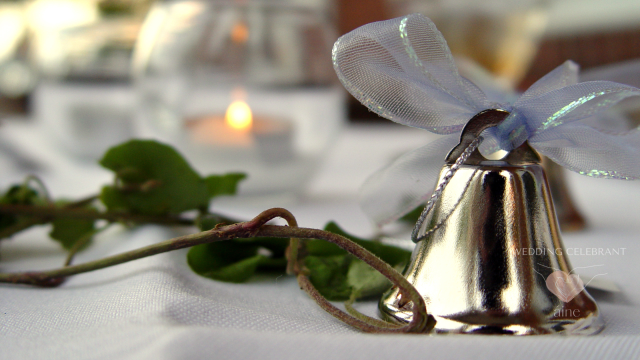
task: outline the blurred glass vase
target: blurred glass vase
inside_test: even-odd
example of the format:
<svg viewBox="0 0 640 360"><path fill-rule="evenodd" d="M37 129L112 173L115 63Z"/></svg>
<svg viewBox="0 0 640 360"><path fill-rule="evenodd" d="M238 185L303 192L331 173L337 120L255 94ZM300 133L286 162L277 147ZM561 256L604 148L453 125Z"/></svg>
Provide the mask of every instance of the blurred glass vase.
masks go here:
<svg viewBox="0 0 640 360"><path fill-rule="evenodd" d="M106 10L107 1L34 0L28 2L25 18L29 31L29 57L38 77L31 101L34 116L42 131L46 133L65 154L76 160L95 160L100 158L107 148L134 137L133 124L135 102L130 76L131 55L146 9L143 5L149 1L140 0L128 7L123 6L133 1L120 1L123 5L120 11Z"/></svg>
<svg viewBox="0 0 640 360"><path fill-rule="evenodd" d="M331 46L336 37L330 5L326 0L220 0L216 1L168 1L156 3L145 20L134 54L134 73L140 97L137 132L139 136L154 138L170 143L180 150L200 172L242 171L249 174L249 179L241 186L241 193L252 194L298 191L310 177L322 155L344 122L344 95L335 78L331 63Z"/></svg>

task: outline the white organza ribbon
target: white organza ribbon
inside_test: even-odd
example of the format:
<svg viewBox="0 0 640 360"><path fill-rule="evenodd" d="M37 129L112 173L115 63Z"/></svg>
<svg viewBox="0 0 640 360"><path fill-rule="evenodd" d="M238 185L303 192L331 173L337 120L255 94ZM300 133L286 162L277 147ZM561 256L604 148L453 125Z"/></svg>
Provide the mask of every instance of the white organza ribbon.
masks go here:
<svg viewBox="0 0 640 360"><path fill-rule="evenodd" d="M335 44L333 50L333 63L339 78L349 92L372 111L395 122L447 136L402 156L392 164L372 175L364 184L361 191L361 204L364 210L379 226L397 219L425 201L433 189L445 156L458 142L460 132L468 120L482 110L493 108L509 111L511 115L499 126L484 132L480 151L512 150L526 141L538 151L570 170L593 177L622 179L640 179L640 133L636 131L614 134L603 131L593 120L594 116L625 98L640 95L640 89L608 81L578 82L578 66L568 61L539 80L512 103L507 96L499 96L485 86L478 86L460 75L446 42L431 20L419 14L412 14L404 17L368 24L341 37Z"/></svg>

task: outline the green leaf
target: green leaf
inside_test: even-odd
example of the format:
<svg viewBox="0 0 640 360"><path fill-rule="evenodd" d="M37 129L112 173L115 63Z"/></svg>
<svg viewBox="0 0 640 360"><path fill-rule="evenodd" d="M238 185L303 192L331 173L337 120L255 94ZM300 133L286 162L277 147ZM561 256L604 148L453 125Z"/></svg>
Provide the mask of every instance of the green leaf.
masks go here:
<svg viewBox="0 0 640 360"><path fill-rule="evenodd" d="M204 244L192 247L187 254L188 263L192 270L202 276L217 280L229 282L243 282L253 275L262 256L257 253L258 247L254 245L244 244L232 240L227 241Z"/></svg>
<svg viewBox="0 0 640 360"><path fill-rule="evenodd" d="M172 147L150 140L133 140L109 149L100 161L102 166L115 172L120 186L107 186L102 189L101 199L110 211L128 211L136 213L155 215L170 213L178 213L188 210L208 207L210 192L208 185Z"/></svg>
<svg viewBox="0 0 640 360"><path fill-rule="evenodd" d="M307 250L308 254L316 256L324 256L343 255L348 253L338 246L332 243L322 240L309 240L307 243ZM343 236L361 245L363 242L370 243L370 241L358 238L352 235L348 234L343 230L334 222L330 222L325 225L324 230Z"/></svg>
<svg viewBox="0 0 640 360"><path fill-rule="evenodd" d="M286 267L286 261L284 257L284 251L288 239L264 238L256 238L254 239L239 239L205 244L192 247L187 254L188 263L193 271L202 276L216 280L236 283L247 281L257 270L272 271L284 271ZM261 248L271 252L271 256L259 254Z"/></svg>
<svg viewBox="0 0 640 360"><path fill-rule="evenodd" d="M221 281L239 283L247 281L250 277L254 275L258 266L265 257L262 255L256 255L246 258L232 264L209 270L201 274L202 276Z"/></svg>
<svg viewBox="0 0 640 360"><path fill-rule="evenodd" d="M352 293L356 292L359 297L367 297L381 294L391 286L391 282L378 272L362 261L346 254L344 255L322 256L307 256L305 259L305 266L309 271L309 278L312 283L324 297L332 301L341 301L348 300Z"/></svg>
<svg viewBox="0 0 640 360"><path fill-rule="evenodd" d="M246 178L246 174L242 173L228 173L224 175L211 175L205 178L206 183L210 198L222 195L235 195L236 193L239 182Z"/></svg>
<svg viewBox="0 0 640 360"><path fill-rule="evenodd" d="M12 185L0 198L0 203L4 204L19 205L41 205L47 202L41 197L38 192L26 184L23 184L17 185ZM10 227L16 224L21 217L13 214L2 213L0 216L0 230Z"/></svg>
<svg viewBox="0 0 640 360"><path fill-rule="evenodd" d="M333 256L307 256L305 259L305 266L309 271L309 278L311 282L321 294L329 300L344 300L348 299L353 290L347 279L347 273L354 258L344 255L335 255Z"/></svg>
<svg viewBox="0 0 640 360"><path fill-rule="evenodd" d="M268 250L271 254L271 258L275 259L280 258L285 259L285 251L289 244L289 239L285 238L255 237L257 238L241 239L236 239L240 243L248 243L259 247Z"/></svg>
<svg viewBox="0 0 640 360"><path fill-rule="evenodd" d="M75 243L79 240L92 235L95 231L94 221L92 220L68 218L60 218L52 221L53 228L49 235L50 237L58 242L67 250L71 249Z"/></svg>
<svg viewBox="0 0 640 360"><path fill-rule="evenodd" d="M259 247L250 243L243 243L233 240L222 241L199 245L192 247L188 254L188 261L193 270L199 273L226 266L249 257L256 256Z"/></svg>
<svg viewBox="0 0 640 360"><path fill-rule="evenodd" d="M249 239L238 239L195 246L188 253L188 263L197 274L216 280L238 282L247 281L254 273L262 271L284 271L286 267L285 251L289 240L280 238L253 238ZM323 296L332 301L347 300L355 291L361 297L379 295L391 286L388 280L361 260L356 259L334 244L321 240L312 239L307 242L307 255L304 261L310 280ZM400 248L356 237L345 232L334 221L325 225L325 230L347 237L375 254L396 268L401 267L409 261L411 252ZM271 256L259 255L259 249L267 249Z"/></svg>
<svg viewBox="0 0 640 360"><path fill-rule="evenodd" d="M348 300L352 292L358 292L360 297L370 296L382 294L390 285L389 281L382 275L362 261L352 257L344 250L333 244L318 240L310 240L307 247L310 256L305 258L305 265L310 271L310 280L323 296L332 301ZM329 222L323 229L347 237L394 267L401 267L409 261L412 252L397 247L359 238L347 233L334 222ZM321 262L320 259L328 259L332 259Z"/></svg>
<svg viewBox="0 0 640 360"><path fill-rule="evenodd" d="M352 291L357 293L359 297L366 297L378 295L390 288L392 284L387 278L364 262L358 259L354 259L351 263L346 276L346 281L352 289Z"/></svg>
<svg viewBox="0 0 640 360"><path fill-rule="evenodd" d="M1 198L0 202L4 204L9 204L32 205L42 203L39 195L37 191L26 185L22 184L20 185L14 185L9 188L5 194Z"/></svg>
<svg viewBox="0 0 640 360"><path fill-rule="evenodd" d="M378 241L368 240L356 237L347 233L334 222L330 222L325 226L324 230L343 236L353 241L371 252L393 266L398 264L407 263L409 260L412 252L395 246L384 244ZM346 251L333 244L325 242L325 243L333 246L341 252L346 254ZM323 250L327 252L327 248L322 247Z"/></svg>

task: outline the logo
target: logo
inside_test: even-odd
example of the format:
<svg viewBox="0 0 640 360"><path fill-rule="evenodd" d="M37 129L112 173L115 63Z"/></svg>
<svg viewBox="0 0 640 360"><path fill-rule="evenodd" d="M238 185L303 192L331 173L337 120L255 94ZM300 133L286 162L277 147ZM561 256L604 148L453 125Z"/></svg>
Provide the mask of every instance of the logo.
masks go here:
<svg viewBox="0 0 640 360"><path fill-rule="evenodd" d="M562 301L566 303L570 301L582 291L585 287L583 282L577 274L569 274L563 271L557 270L549 275L546 280L546 285L548 289Z"/></svg>
<svg viewBox="0 0 640 360"><path fill-rule="evenodd" d="M592 276L590 280L585 284L578 274L573 272L577 269L598 267L604 265L598 265L574 268L574 269L568 272L546 266L542 264L537 264L541 266L549 268L551 270L555 270L544 280L549 291L558 297L562 301L566 303L571 301L575 297L598 276L608 275L607 273L603 273ZM544 279L544 275L537 271L536 272Z"/></svg>

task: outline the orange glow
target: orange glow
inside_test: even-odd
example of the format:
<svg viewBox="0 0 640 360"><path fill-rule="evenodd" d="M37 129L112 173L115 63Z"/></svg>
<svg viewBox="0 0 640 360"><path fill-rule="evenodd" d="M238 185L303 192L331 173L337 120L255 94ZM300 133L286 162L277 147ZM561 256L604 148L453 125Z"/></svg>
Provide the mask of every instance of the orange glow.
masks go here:
<svg viewBox="0 0 640 360"><path fill-rule="evenodd" d="M249 34L249 30L246 24L242 22L237 22L233 27L231 33L231 38L234 43L238 44L242 44L246 42L248 38Z"/></svg>
<svg viewBox="0 0 640 360"><path fill-rule="evenodd" d="M225 116L225 121L228 126L234 129L242 131L247 131L251 128L253 120L252 113L250 107L243 101L238 100L231 103L227 109Z"/></svg>

